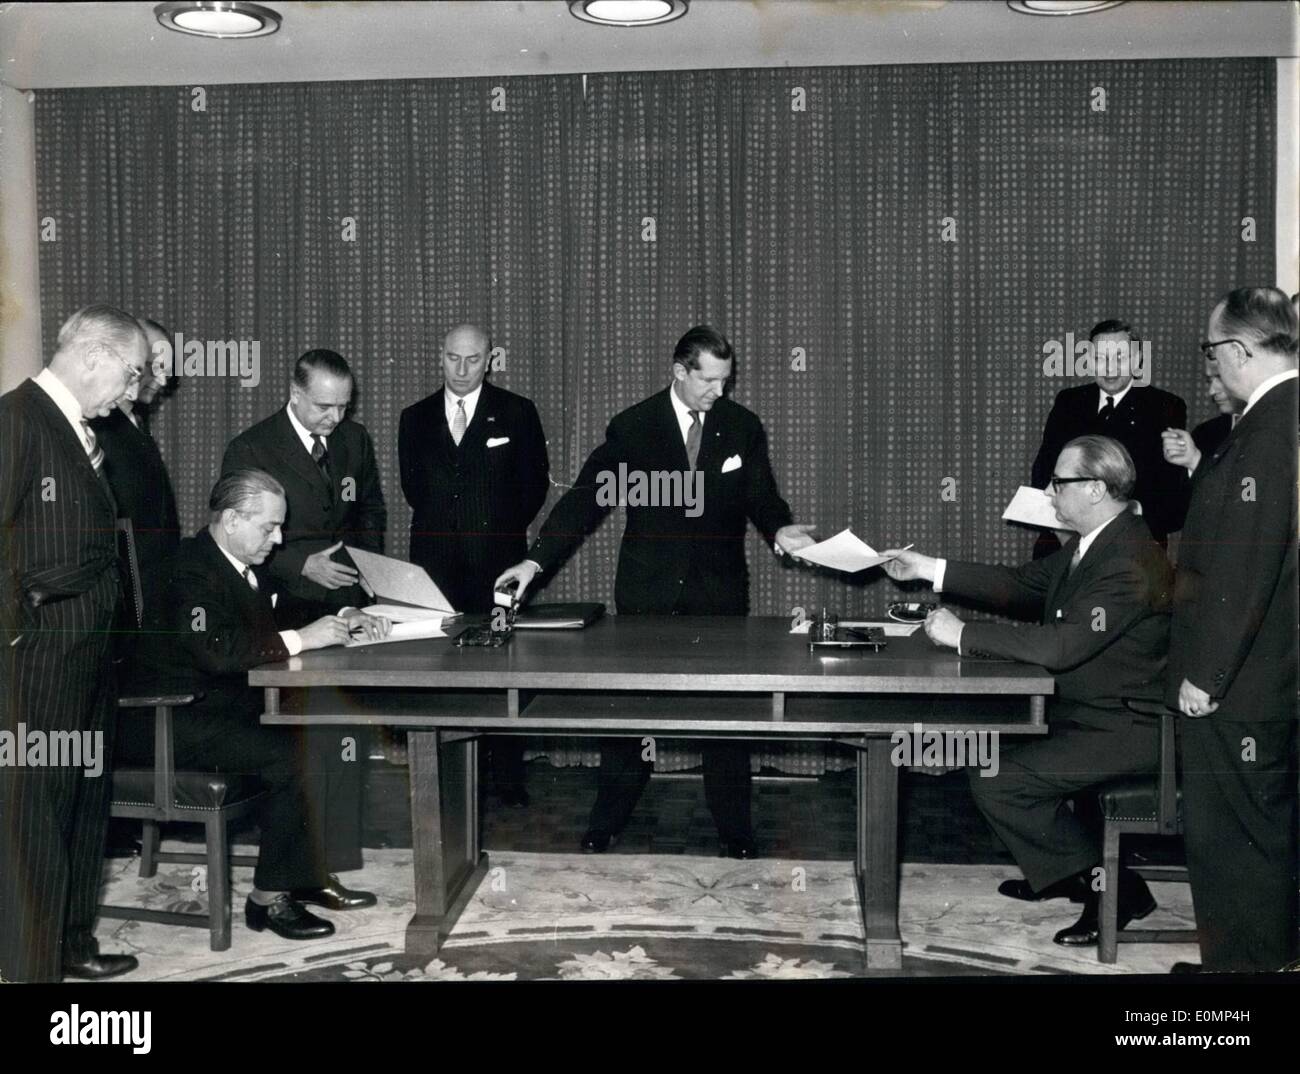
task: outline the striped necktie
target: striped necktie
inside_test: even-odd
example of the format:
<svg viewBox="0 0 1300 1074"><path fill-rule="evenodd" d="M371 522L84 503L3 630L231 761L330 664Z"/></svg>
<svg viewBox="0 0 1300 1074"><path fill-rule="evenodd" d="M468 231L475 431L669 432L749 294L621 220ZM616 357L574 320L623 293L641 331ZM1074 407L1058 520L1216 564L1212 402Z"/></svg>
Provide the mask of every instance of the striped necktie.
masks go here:
<svg viewBox="0 0 1300 1074"><path fill-rule="evenodd" d="M695 471L701 443L702 429L700 418L700 412L696 410L689 410L691 424L687 432L686 447L691 471Z"/></svg>
<svg viewBox="0 0 1300 1074"><path fill-rule="evenodd" d="M249 566L245 566L243 573L244 577L251 589L258 592L259 586L256 577Z"/></svg>
<svg viewBox="0 0 1300 1074"><path fill-rule="evenodd" d="M464 436L467 429L467 415L465 409L464 399L457 399L457 408L452 426L452 437L456 445L459 446Z"/></svg>
<svg viewBox="0 0 1300 1074"><path fill-rule="evenodd" d="M104 459L103 449L97 444L97 440L94 430L84 418L81 423L89 459L97 475L102 474Z"/></svg>

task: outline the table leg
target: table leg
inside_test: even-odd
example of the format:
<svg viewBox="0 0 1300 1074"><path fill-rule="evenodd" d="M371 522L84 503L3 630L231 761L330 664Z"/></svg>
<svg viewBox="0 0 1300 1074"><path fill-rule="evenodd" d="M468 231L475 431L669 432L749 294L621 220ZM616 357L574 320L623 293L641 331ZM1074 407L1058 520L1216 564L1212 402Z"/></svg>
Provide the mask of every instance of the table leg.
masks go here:
<svg viewBox="0 0 1300 1074"><path fill-rule="evenodd" d="M480 849L477 738L472 738L443 743L437 730L410 731L408 741L416 912L406 926L406 953L430 958L437 953L488 868L488 857Z"/></svg>
<svg viewBox="0 0 1300 1074"><path fill-rule="evenodd" d="M857 753L857 844L856 867L865 938L864 962L869 969L900 969L902 964L901 941L898 926L899 871L898 854L898 769L891 761L891 741L884 737L867 738L866 749Z"/></svg>

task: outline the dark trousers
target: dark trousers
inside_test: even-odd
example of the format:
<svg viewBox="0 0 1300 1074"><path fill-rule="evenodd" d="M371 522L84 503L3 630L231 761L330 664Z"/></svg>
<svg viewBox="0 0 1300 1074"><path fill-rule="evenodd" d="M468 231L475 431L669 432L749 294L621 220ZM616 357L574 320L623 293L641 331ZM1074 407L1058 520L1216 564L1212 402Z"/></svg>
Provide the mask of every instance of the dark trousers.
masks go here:
<svg viewBox="0 0 1300 1074"><path fill-rule="evenodd" d="M1297 789L1295 765L1296 729L1294 721L1258 721L1231 717L1226 708L1207 717L1182 719L1182 784L1186 854L1203 966L1208 971L1274 971L1297 958Z"/></svg>
<svg viewBox="0 0 1300 1074"><path fill-rule="evenodd" d="M1099 864L1102 857L1099 833L1088 829L1066 802L1072 794L1119 776L1156 772L1159 758L1159 728L1157 720L1095 709L1083 715L1077 707L1061 705L1051 718L1049 736L1025 744L1001 748L998 775L985 778L976 767L969 770L969 781L978 809L1009 850L1034 891Z"/></svg>
<svg viewBox="0 0 1300 1074"><path fill-rule="evenodd" d="M178 769L208 770L260 779L268 789L255 815L262 835L253 884L263 892L323 886L330 873L360 868L360 803L362 774L367 755L364 739L351 727L302 728L260 725L254 716L241 717L200 715L178 710L175 722L175 759ZM123 719L117 754L118 765L153 764L152 718L132 715Z"/></svg>
<svg viewBox="0 0 1300 1074"><path fill-rule="evenodd" d="M727 742L702 742L705 795L721 840L729 842L752 838L751 811L751 782L749 748L746 744ZM650 777L652 763L641 759L643 748L641 739L607 739L602 744L597 798L590 817L589 827L616 834L624 828Z"/></svg>
<svg viewBox="0 0 1300 1074"><path fill-rule="evenodd" d="M98 953L93 931L97 914L111 780L113 744L113 697L111 665L102 637L90 637L62 654L57 668L9 652L0 667L0 727L16 733L19 722L30 732L84 731L102 735L101 774L90 777L84 765L0 766L0 978L6 981L59 982L64 961L81 961Z"/></svg>

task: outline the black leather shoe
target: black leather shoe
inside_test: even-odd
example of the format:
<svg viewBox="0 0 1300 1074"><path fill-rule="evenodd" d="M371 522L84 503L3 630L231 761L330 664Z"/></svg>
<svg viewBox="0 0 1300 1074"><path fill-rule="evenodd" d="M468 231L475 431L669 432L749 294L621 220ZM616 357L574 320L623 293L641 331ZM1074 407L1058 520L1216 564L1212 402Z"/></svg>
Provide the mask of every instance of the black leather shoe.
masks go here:
<svg viewBox="0 0 1300 1074"><path fill-rule="evenodd" d="M581 849L586 853L603 853L616 839L609 833L600 829L590 829L581 840Z"/></svg>
<svg viewBox="0 0 1300 1074"><path fill-rule="evenodd" d="M1098 944L1100 929L1099 923L1100 897L1098 893L1087 903L1078 921L1073 925L1056 933L1053 939L1055 943L1065 946L1089 946ZM1117 918L1117 929L1122 930L1131 922L1145 918L1156 909L1156 903L1144 881L1135 876L1132 888L1126 881L1122 887Z"/></svg>
<svg viewBox="0 0 1300 1074"><path fill-rule="evenodd" d="M721 856L735 859L746 860L758 858L756 847L752 838L742 838L726 841L721 844Z"/></svg>
<svg viewBox="0 0 1300 1074"><path fill-rule="evenodd" d="M259 932L269 929L282 938L293 940L305 940L325 937L334 934L333 924L310 913L299 903L282 894L269 906L262 906L249 899L246 904L245 913L246 924L251 931Z"/></svg>
<svg viewBox="0 0 1300 1074"><path fill-rule="evenodd" d="M295 890L290 893L290 898L300 903L315 905L338 911L356 909L374 906L378 899L373 893L350 889L344 886L335 874L330 874L328 884L320 888Z"/></svg>
<svg viewBox="0 0 1300 1074"><path fill-rule="evenodd" d="M1184 975L1199 974L1203 972L1202 964L1186 962L1177 962L1173 964L1170 972L1174 975Z"/></svg>
<svg viewBox="0 0 1300 1074"><path fill-rule="evenodd" d="M502 788L500 796L503 804L513 808L526 808L530 803L530 799L525 789L518 785L509 785Z"/></svg>
<svg viewBox="0 0 1300 1074"><path fill-rule="evenodd" d="M89 980L101 980L131 972L138 968L138 959L129 955L97 954L79 961L65 961L62 968L63 978Z"/></svg>
<svg viewBox="0 0 1300 1074"><path fill-rule="evenodd" d="M1087 901L1089 885L1083 876L1077 874L1052 884L1035 893L1025 879L1006 880L999 885L998 891L1001 895L1022 901L1036 902L1059 898L1068 898L1071 902L1083 904Z"/></svg>

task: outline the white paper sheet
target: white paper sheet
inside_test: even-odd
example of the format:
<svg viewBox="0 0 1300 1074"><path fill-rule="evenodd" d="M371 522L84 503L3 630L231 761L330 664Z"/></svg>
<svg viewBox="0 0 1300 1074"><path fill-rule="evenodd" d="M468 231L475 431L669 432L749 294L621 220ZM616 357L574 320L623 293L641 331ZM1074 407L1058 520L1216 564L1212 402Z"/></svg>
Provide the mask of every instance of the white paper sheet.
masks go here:
<svg viewBox="0 0 1300 1074"><path fill-rule="evenodd" d="M1019 523L1046 529L1073 531L1072 527L1058 518L1046 491L1026 486L1020 486L1001 516L1003 520Z"/></svg>
<svg viewBox="0 0 1300 1074"><path fill-rule="evenodd" d="M894 557L882 556L852 533L851 529L847 528L830 538L791 554L812 563L848 573L855 573L878 565Z"/></svg>
<svg viewBox="0 0 1300 1074"><path fill-rule="evenodd" d="M372 640L362 636L351 636L346 647L360 647L416 639L445 637L447 632L443 629L441 618L436 621L427 619L422 621L394 622L391 628L390 634L385 638Z"/></svg>
<svg viewBox="0 0 1300 1074"><path fill-rule="evenodd" d="M352 547L346 546L347 551L364 579L380 602L398 603L402 606L413 605L447 615L456 614L449 602L423 568L411 563Z"/></svg>

